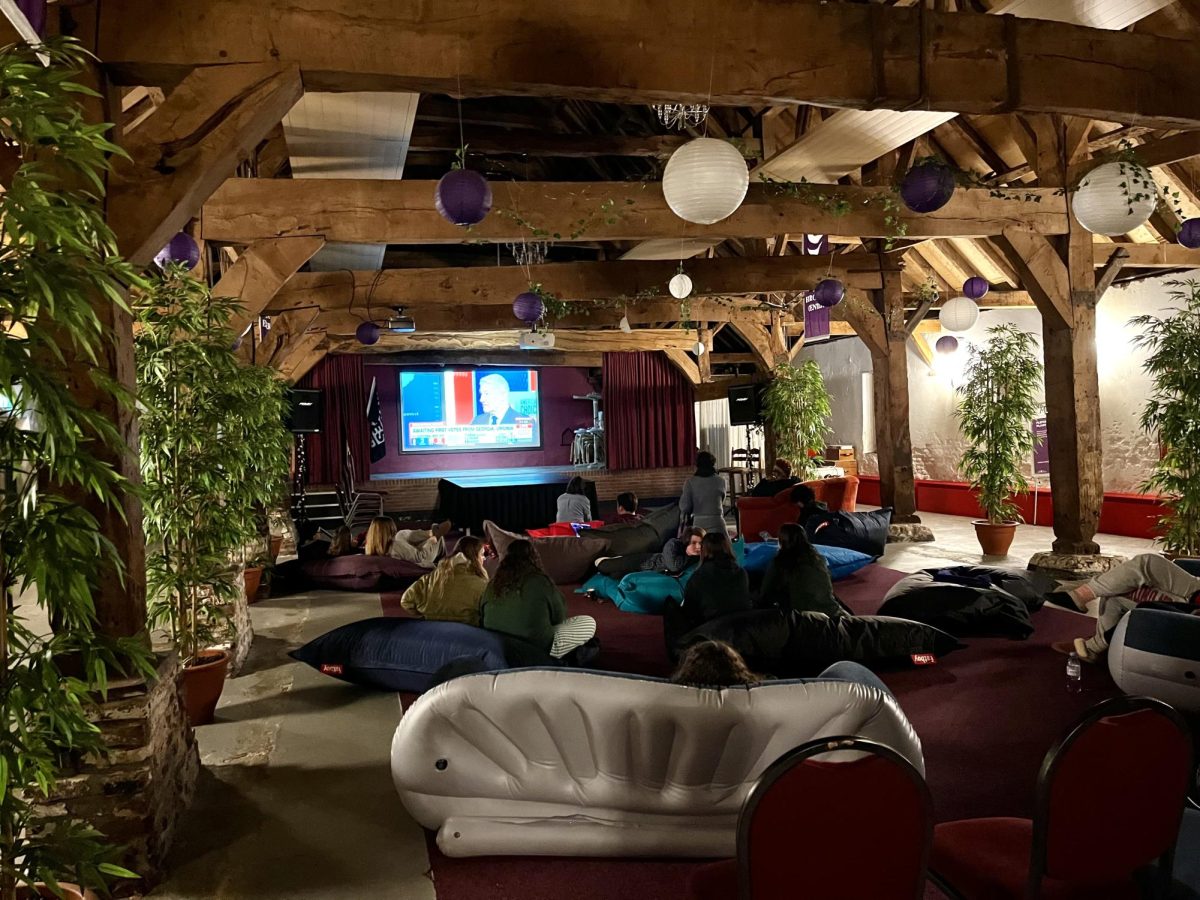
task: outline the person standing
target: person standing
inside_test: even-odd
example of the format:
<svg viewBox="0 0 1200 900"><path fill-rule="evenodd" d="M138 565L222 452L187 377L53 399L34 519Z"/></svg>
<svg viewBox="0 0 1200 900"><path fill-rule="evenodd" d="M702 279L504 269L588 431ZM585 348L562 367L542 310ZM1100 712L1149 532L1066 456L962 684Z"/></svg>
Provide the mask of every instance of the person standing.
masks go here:
<svg viewBox="0 0 1200 900"><path fill-rule="evenodd" d="M593 521L590 501L586 495L585 482L581 476L576 475L569 480L565 492L558 496L556 507L556 522L584 523Z"/></svg>
<svg viewBox="0 0 1200 900"><path fill-rule="evenodd" d="M494 576L484 592L480 608L481 623L484 628L526 641L556 658L562 658L591 640L596 635L596 621L590 616L568 617L565 601L561 593L541 567L534 545L529 540L516 540L511 543Z"/></svg>
<svg viewBox="0 0 1200 900"><path fill-rule="evenodd" d="M704 529L706 533L714 532L727 533L723 510L723 504L726 493L725 481L715 468L716 458L708 451L702 451L696 456L696 472L685 481L679 504L682 518L685 524L690 516L692 525Z"/></svg>

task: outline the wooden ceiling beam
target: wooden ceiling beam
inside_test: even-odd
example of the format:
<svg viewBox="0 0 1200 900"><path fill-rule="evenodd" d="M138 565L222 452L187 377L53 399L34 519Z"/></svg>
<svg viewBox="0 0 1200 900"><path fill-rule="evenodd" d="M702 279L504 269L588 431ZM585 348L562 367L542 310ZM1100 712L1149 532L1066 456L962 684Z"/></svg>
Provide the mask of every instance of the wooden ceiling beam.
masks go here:
<svg viewBox="0 0 1200 900"><path fill-rule="evenodd" d="M472 128L467 136L468 152L489 155L517 155L535 157L583 158L609 156L666 158L693 138L688 134L650 135L598 134L561 134ZM452 127L428 128L418 127L413 133L409 152L454 152L460 148L462 141L461 133L456 124ZM753 158L761 153L760 141L744 140L735 145L747 156Z"/></svg>
<svg viewBox="0 0 1200 900"><path fill-rule="evenodd" d="M274 63L219 65L192 71L143 124L124 139L123 147L129 157L114 156L106 200L108 222L119 238L121 254L136 266L147 265L158 251L199 212L206 199L251 153L301 96L302 87L297 66Z"/></svg>
<svg viewBox="0 0 1200 900"><path fill-rule="evenodd" d="M682 350L673 349L664 351L667 357L688 379L693 386L699 386L702 382L699 366L690 354Z"/></svg>
<svg viewBox="0 0 1200 900"><path fill-rule="evenodd" d="M1039 202L991 196L988 188L959 189L947 205L929 215L886 209L885 203L894 203L890 187L819 186L824 195L846 203L850 211L838 216L815 202L807 202L767 184L752 184L741 208L713 226L685 223L667 206L659 183L595 182L506 182L493 185L494 208L482 222L468 229L449 224L434 208L434 181L329 179L229 179L205 205L200 229L205 240L247 243L262 239L303 234L323 234L328 241L355 243L443 244L530 239L534 229L556 240L603 240L768 238L783 233L851 234L861 237L890 237L895 231L894 217L906 225L908 238L990 236L1014 227L1045 234L1066 233L1066 199L1050 189L1028 189L1021 192L1042 197Z"/></svg>
<svg viewBox="0 0 1200 900"><path fill-rule="evenodd" d="M287 280L325 244L321 236L290 237L257 242L245 250L212 289L213 297L236 298L241 308L230 320L229 327L235 334L239 334L264 311Z"/></svg>
<svg viewBox="0 0 1200 900"><path fill-rule="evenodd" d="M508 304L534 282L566 300L628 298L629 307L669 296L666 285L679 269L676 261L617 261L550 263L527 267L514 266L389 269L378 271L301 273L291 278L276 297L271 309L316 304L323 308L374 307L383 314L393 306L416 307L447 304L462 306ZM686 269L693 282L693 297L727 296L771 292L788 293L813 289L831 268L828 257L789 256L785 257L732 257L689 260ZM866 289L877 288L880 280L876 257L862 252L834 256L833 274L851 286Z"/></svg>
<svg viewBox="0 0 1200 900"><path fill-rule="evenodd" d="M393 352L401 350L481 351L518 350L520 329L494 331L439 333L382 334L378 343L368 346L360 345L351 338L340 339L335 336L329 338L331 347L369 354ZM618 330L560 330L555 330L555 351L593 353L656 350L691 350L696 341L695 332L678 329L639 329L627 334ZM540 351L525 351L531 364L535 364Z"/></svg>
<svg viewBox="0 0 1200 900"><path fill-rule="evenodd" d="M585 14L560 0L481 0L455 15L434 15L425 1L409 0L367 6L351 0L312 0L301 5L280 0L194 0L182 18L176 5L155 0L128 0L100 6L98 54L117 81L129 84L165 84L198 66L283 60L300 64L306 88L319 91L410 91L445 94L557 96L622 103L699 102L728 106L810 103L832 107L910 109L986 114L1015 110L1034 110L1169 127L1200 127L1200 94L1178 89L1200 65L1200 48L1160 37L1007 16L969 15L867 4L789 4L711 0L679 6L636 0L617 6L594 6ZM655 23L630 41L630 21ZM709 54L694 48L714 48L722 63L712 71Z"/></svg>
<svg viewBox="0 0 1200 900"><path fill-rule="evenodd" d="M1200 268L1200 250L1192 250L1174 243L1160 244L1121 244L1130 256L1124 262L1124 268L1162 268L1169 269ZM1094 243L1095 266L1101 267L1107 264L1114 248L1112 243Z"/></svg>

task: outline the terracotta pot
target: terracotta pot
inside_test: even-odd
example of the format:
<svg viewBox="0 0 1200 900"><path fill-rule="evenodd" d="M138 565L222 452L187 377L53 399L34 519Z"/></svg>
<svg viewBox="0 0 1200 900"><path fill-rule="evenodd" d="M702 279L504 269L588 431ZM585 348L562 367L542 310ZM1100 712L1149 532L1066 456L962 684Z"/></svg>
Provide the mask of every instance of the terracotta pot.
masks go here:
<svg viewBox="0 0 1200 900"><path fill-rule="evenodd" d="M1007 556L1015 535L1017 523L1011 522L995 524L982 520L975 520L973 524L984 555L1001 557Z"/></svg>
<svg viewBox="0 0 1200 900"><path fill-rule="evenodd" d="M185 709L189 722L193 727L208 724L213 721L216 706L223 689L231 656L228 651L217 649L205 650L191 663L182 669L182 692Z"/></svg>
<svg viewBox="0 0 1200 900"><path fill-rule="evenodd" d="M263 571L263 567L245 567L244 574L245 593L248 603L254 603L258 598L258 594L262 578Z"/></svg>
<svg viewBox="0 0 1200 900"><path fill-rule="evenodd" d="M283 535L271 535L269 541L269 554L273 565L276 562L281 551L283 540Z"/></svg>
<svg viewBox="0 0 1200 900"><path fill-rule="evenodd" d="M97 896L91 891L82 888L72 883L60 882L58 884L62 897L66 900L98 900ZM54 898L58 897L49 887L39 883L35 890L25 886L18 888L17 896L23 900L32 900L32 898Z"/></svg>

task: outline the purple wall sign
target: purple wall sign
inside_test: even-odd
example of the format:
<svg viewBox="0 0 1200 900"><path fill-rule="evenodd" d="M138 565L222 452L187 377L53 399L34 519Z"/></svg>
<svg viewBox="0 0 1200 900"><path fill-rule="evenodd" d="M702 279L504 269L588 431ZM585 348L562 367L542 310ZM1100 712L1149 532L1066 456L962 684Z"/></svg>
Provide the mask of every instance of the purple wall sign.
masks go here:
<svg viewBox="0 0 1200 900"><path fill-rule="evenodd" d="M1050 471L1050 464L1047 422L1045 415L1034 419L1032 423L1032 429L1034 441L1033 456L1033 474L1038 475L1047 475Z"/></svg>
<svg viewBox="0 0 1200 900"><path fill-rule="evenodd" d="M804 341L809 341L825 339L830 336L830 309L820 304L812 293L807 293L804 298Z"/></svg>

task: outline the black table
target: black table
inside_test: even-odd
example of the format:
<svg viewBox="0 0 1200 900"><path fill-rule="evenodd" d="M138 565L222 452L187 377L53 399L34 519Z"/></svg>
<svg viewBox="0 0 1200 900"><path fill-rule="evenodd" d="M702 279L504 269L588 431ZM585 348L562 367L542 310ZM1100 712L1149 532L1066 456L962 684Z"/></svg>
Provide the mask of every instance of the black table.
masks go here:
<svg viewBox="0 0 1200 900"><path fill-rule="evenodd" d="M518 532L547 526L555 521L557 497L564 492L569 478L561 474L530 473L514 470L510 472L473 476L457 476L452 479L440 479L438 483L438 518L450 520L456 528L469 528L472 534L482 535L484 519L490 520L505 530ZM585 493L591 503L593 515L598 518L598 503L595 482L584 479Z"/></svg>

